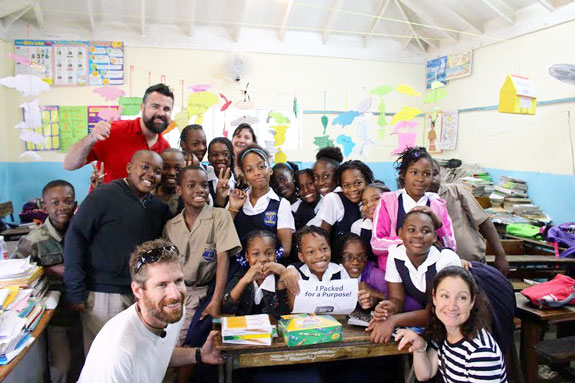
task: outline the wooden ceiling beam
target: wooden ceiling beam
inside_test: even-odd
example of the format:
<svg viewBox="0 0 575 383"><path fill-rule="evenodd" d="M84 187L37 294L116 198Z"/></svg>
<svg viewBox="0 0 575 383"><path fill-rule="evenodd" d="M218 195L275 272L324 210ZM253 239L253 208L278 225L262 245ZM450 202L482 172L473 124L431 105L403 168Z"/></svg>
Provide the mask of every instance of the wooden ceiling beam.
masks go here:
<svg viewBox="0 0 575 383"><path fill-rule="evenodd" d="M376 15L377 17L374 18L367 34L363 36L364 40L364 46L367 46L367 44L373 33L382 16L383 16L392 0L381 0L377 10Z"/></svg>

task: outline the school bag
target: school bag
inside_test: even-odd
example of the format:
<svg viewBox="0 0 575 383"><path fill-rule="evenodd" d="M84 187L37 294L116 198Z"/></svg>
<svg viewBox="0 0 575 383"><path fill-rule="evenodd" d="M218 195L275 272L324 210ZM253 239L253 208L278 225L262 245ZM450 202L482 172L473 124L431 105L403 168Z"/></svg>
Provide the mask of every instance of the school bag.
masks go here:
<svg viewBox="0 0 575 383"><path fill-rule="evenodd" d="M40 222L44 222L49 215L42 210L41 202L41 198L33 198L27 202L23 205L22 210L19 214L20 222L23 223L30 223L36 220L36 221Z"/></svg>
<svg viewBox="0 0 575 383"><path fill-rule="evenodd" d="M552 227L548 230L547 235L547 241L553 245L555 249L555 253L557 257L567 258L568 257L575 257L575 222L569 222L561 225ZM567 247L569 247L560 254L559 255L559 244Z"/></svg>
<svg viewBox="0 0 575 383"><path fill-rule="evenodd" d="M567 305L575 305L575 279L569 277L565 275L558 274L553 280L535 285L522 290L521 293L540 309L551 308L558 308Z"/></svg>
<svg viewBox="0 0 575 383"><path fill-rule="evenodd" d="M542 239L541 231L539 227L533 225L521 223L514 223L506 225L506 233L509 234L525 238Z"/></svg>

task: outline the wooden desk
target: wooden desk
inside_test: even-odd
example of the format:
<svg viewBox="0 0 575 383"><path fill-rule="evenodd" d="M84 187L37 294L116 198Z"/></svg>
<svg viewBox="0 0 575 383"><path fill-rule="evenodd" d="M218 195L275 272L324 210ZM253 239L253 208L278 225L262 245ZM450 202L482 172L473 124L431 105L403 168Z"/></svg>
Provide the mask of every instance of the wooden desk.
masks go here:
<svg viewBox="0 0 575 383"><path fill-rule="evenodd" d="M522 255L507 255L506 258L510 265L556 265L575 264L575 258L559 258L553 255L531 255L526 254ZM495 256L487 255L486 260L488 264L493 264L495 260Z"/></svg>
<svg viewBox="0 0 575 383"><path fill-rule="evenodd" d="M539 247L547 250L553 253L554 253L555 250L553 245L545 241L527 238L522 237L505 233L501 235L505 238L507 238L515 240L519 240L524 242L524 244ZM560 253L563 250L567 248L565 247L560 245L559 248Z"/></svg>
<svg viewBox="0 0 575 383"><path fill-rule="evenodd" d="M0 232L0 236L4 236L4 241L9 241L16 240L26 235L31 231L34 229L27 226L22 226L24 227L19 227L11 229L8 229L2 232Z"/></svg>
<svg viewBox="0 0 575 383"><path fill-rule="evenodd" d="M519 293L516 293L517 308L516 315L522 320L521 329L521 339L520 354L521 364L525 377L526 383L537 383L538 379L538 364L535 347L540 341L545 329L548 324L575 321L575 307L569 306L559 309L553 309L539 310L529 302L529 300Z"/></svg>
<svg viewBox="0 0 575 383"><path fill-rule="evenodd" d="M44 332L47 326L52 318L54 314L54 310L46 310L42 316L40 321L32 333L32 335L35 339L33 343L32 343L18 354L11 362L3 366L0 366L0 382L4 381L12 371L24 357L37 340Z"/></svg>
<svg viewBox="0 0 575 383"><path fill-rule="evenodd" d="M283 365L303 364L348 359L355 359L394 355L404 355L410 353L406 350L397 350L397 343L377 344L369 342L369 333L365 332L365 328L356 326L348 326L346 317L336 316L337 320L343 324L343 336L341 341L337 342L294 347L287 347L282 338L274 338L271 346L264 347L260 346L253 346L222 344L220 336L216 337L216 347L225 357L225 366L220 366L219 383L232 382L233 369Z"/></svg>

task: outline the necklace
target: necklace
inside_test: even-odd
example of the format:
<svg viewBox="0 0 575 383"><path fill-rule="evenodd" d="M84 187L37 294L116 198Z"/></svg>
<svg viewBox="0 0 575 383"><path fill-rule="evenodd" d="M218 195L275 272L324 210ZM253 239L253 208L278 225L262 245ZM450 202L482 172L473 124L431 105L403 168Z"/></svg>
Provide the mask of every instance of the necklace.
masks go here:
<svg viewBox="0 0 575 383"><path fill-rule="evenodd" d="M153 326L146 321L141 313L141 309L140 309L138 304L136 304L136 308L139 318L144 322L145 326L149 328L151 332L160 337L163 338L167 335L167 333L165 329L167 327L159 327Z"/></svg>

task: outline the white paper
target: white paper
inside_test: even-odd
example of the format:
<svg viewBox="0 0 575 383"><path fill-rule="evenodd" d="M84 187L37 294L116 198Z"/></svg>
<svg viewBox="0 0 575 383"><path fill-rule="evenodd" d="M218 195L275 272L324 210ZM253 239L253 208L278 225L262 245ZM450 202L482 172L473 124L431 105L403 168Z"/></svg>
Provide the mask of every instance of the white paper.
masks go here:
<svg viewBox="0 0 575 383"><path fill-rule="evenodd" d="M41 110L39 104L39 99L35 99L33 100L19 105L24 111L24 125L19 124L15 126L18 128L25 128L34 129L42 126Z"/></svg>
<svg viewBox="0 0 575 383"><path fill-rule="evenodd" d="M19 155L19 158L29 158L35 160L41 160L42 158L37 152L33 151L25 151Z"/></svg>
<svg viewBox="0 0 575 383"><path fill-rule="evenodd" d="M305 313L328 314L342 315L351 313L356 307L358 299L358 279L346 279L342 280L337 280L321 282L299 280L300 293L296 296L292 313Z"/></svg>
<svg viewBox="0 0 575 383"><path fill-rule="evenodd" d="M47 295L43 298L43 303L48 310L57 308L58 303L61 296L61 291L52 290L48 291Z"/></svg>
<svg viewBox="0 0 575 383"><path fill-rule="evenodd" d="M33 95L37 95L44 91L48 91L51 87L39 77L31 75L18 74L15 76L11 76L5 77L0 79L0 84L10 88L14 88L22 93L23 96L26 97Z"/></svg>
<svg viewBox="0 0 575 383"><path fill-rule="evenodd" d="M30 142L36 145L42 145L44 142L44 136L41 134L28 129L21 129L20 133L19 138L20 139L26 142Z"/></svg>
<svg viewBox="0 0 575 383"><path fill-rule="evenodd" d="M0 278L14 278L28 275L28 273L32 270L34 266L30 262L30 257L19 259L0 260Z"/></svg>

